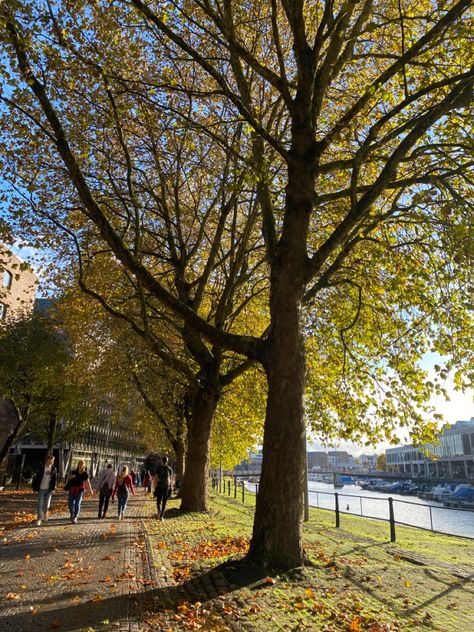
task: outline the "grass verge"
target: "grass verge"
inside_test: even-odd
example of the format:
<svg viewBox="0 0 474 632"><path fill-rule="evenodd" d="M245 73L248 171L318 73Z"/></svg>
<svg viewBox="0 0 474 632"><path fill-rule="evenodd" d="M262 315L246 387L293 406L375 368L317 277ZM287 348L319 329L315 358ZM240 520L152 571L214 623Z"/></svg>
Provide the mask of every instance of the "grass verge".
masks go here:
<svg viewBox="0 0 474 632"><path fill-rule="evenodd" d="M387 523L343 515L340 529L334 528L334 513L312 508L309 521L303 527L305 549L311 562L310 566L285 574L260 569L241 562L251 536L254 502L253 495L246 495L246 503L212 492L210 496L210 512L203 514L181 514L173 501L165 522L145 520L158 577L158 586L149 610L149 630L205 630L217 632L239 631L308 630L331 632L435 630L450 632L474 630L473 543L465 539L435 534L411 528L397 527L397 544L389 543Z"/></svg>

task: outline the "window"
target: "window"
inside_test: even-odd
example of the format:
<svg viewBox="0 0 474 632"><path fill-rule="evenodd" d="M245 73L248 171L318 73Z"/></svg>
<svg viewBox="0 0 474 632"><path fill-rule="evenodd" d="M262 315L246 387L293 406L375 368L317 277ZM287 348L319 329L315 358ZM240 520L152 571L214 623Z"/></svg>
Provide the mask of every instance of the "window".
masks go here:
<svg viewBox="0 0 474 632"><path fill-rule="evenodd" d="M7 306L5 304L1 303L0 304L0 320L5 319L6 315Z"/></svg>
<svg viewBox="0 0 474 632"><path fill-rule="evenodd" d="M10 289L12 284L13 277L11 273L7 270L4 270L3 275L3 286L8 289Z"/></svg>

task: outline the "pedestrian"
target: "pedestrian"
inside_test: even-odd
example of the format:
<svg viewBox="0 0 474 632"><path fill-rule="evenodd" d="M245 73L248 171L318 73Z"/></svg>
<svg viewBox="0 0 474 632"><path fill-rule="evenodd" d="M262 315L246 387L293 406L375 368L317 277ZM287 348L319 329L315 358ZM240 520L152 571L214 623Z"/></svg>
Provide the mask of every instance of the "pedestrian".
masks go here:
<svg viewBox="0 0 474 632"><path fill-rule="evenodd" d="M57 471L54 465L54 455L48 454L45 458L44 463L36 473L33 479L32 486L33 490L38 493L37 514L37 525L41 527L42 521L47 522L48 520L48 514L52 496L56 487L57 479Z"/></svg>
<svg viewBox="0 0 474 632"><path fill-rule="evenodd" d="M98 518L103 520L106 516L110 500L115 484L115 474L111 463L109 463L100 475L97 485L97 490L99 493L99 499Z"/></svg>
<svg viewBox="0 0 474 632"><path fill-rule="evenodd" d="M156 497L157 509L157 516L160 520L164 520L164 516L166 507L167 500L171 490L173 473L171 469L168 465L168 458L164 455L162 459L162 464L158 466L156 473L157 480L154 492L154 496Z"/></svg>
<svg viewBox="0 0 474 632"><path fill-rule="evenodd" d="M117 495L118 507L118 516L119 520L123 520L129 495L129 491L135 496L135 492L132 478L129 472L128 467L124 466L121 472L117 477L112 495L112 502L114 502L115 495Z"/></svg>
<svg viewBox="0 0 474 632"><path fill-rule="evenodd" d="M89 479L89 476L83 460L79 460L77 464L76 469L71 472L66 483L65 489L68 491L68 502L71 522L75 524L77 523L83 496L86 489L87 488L92 496L93 492Z"/></svg>
<svg viewBox="0 0 474 632"><path fill-rule="evenodd" d="M151 493L151 486L152 478L149 470L146 470L146 471L143 477L143 485L147 493Z"/></svg>

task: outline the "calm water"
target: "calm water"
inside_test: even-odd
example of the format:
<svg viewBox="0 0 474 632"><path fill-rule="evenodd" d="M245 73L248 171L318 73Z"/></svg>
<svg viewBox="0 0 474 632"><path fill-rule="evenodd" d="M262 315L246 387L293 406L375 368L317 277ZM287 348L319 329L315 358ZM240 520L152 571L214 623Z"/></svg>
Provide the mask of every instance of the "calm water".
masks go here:
<svg viewBox="0 0 474 632"><path fill-rule="evenodd" d="M341 512L389 520L388 500L389 495L393 498L394 514L396 522L424 528L455 535L474 537L474 511L462 511L444 508L442 504L413 496L410 496L363 490L357 485L346 485L342 488L335 490L332 484L309 481L309 504L312 506L335 510L335 504L334 491L339 492L339 505Z"/></svg>

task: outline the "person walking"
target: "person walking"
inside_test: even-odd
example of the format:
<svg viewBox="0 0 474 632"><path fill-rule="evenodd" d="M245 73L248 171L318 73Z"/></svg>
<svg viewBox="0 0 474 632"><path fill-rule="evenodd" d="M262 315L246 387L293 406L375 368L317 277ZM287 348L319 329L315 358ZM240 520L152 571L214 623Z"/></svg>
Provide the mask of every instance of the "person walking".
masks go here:
<svg viewBox="0 0 474 632"><path fill-rule="evenodd" d="M114 502L115 495L117 495L118 507L118 516L119 520L123 520L130 491L134 496L135 494L134 485L127 466L123 466L121 472L117 477L112 495L112 502Z"/></svg>
<svg viewBox="0 0 474 632"><path fill-rule="evenodd" d="M154 492L154 495L156 499L157 507L157 517L163 522L167 500L171 491L173 471L168 464L168 458L164 455L162 459L162 464L158 466L156 473L156 484Z"/></svg>
<svg viewBox="0 0 474 632"><path fill-rule="evenodd" d="M42 521L47 522L48 520L48 514L52 496L56 487L57 479L57 471L54 465L54 455L48 454L45 458L44 463L34 476L32 484L33 491L38 492L37 515L37 525L41 527Z"/></svg>
<svg viewBox="0 0 474 632"><path fill-rule="evenodd" d="M68 491L68 503L71 522L75 524L77 523L83 496L86 489L87 488L92 496L93 492L89 479L89 476L83 460L79 460L77 464L76 469L72 471L68 478L65 489Z"/></svg>
<svg viewBox="0 0 474 632"><path fill-rule="evenodd" d="M100 475L97 485L97 490L99 493L99 499L98 518L103 520L106 516L110 500L115 484L115 474L111 463L109 463Z"/></svg>
<svg viewBox="0 0 474 632"><path fill-rule="evenodd" d="M143 485L146 491L146 493L151 493L151 488L152 478L149 470L146 470L146 471L143 477Z"/></svg>

